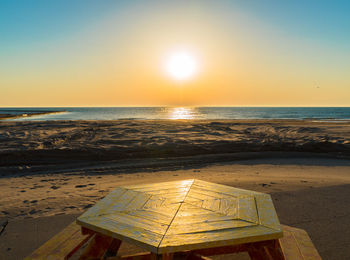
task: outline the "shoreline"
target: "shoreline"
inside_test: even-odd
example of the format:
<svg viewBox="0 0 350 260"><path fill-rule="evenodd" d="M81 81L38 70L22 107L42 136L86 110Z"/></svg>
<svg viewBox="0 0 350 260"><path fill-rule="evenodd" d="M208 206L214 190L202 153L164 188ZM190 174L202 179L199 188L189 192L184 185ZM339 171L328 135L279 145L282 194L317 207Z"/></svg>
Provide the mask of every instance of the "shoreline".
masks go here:
<svg viewBox="0 0 350 260"><path fill-rule="evenodd" d="M40 116L54 114L66 113L66 111L53 111L37 112L33 112L29 111L21 114L12 114L0 113L0 120L5 120L14 119L25 118L37 116Z"/></svg>

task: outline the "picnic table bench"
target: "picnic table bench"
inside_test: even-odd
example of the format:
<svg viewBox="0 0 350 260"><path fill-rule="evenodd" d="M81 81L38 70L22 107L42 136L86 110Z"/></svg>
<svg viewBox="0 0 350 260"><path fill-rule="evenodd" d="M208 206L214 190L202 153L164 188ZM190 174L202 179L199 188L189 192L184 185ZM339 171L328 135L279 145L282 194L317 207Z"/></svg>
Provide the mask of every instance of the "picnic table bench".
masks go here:
<svg viewBox="0 0 350 260"><path fill-rule="evenodd" d="M25 259L68 259L74 255L80 259L107 259L112 260L123 259L207 259L214 255L248 252L251 259L260 259L264 260L281 259L289 260L300 259L321 259L310 238L304 230L280 225L269 195L196 180L181 181L153 184L119 187L83 214L78 219L31 254ZM137 255L121 256L117 254L122 241L128 242L143 248L146 252Z"/></svg>

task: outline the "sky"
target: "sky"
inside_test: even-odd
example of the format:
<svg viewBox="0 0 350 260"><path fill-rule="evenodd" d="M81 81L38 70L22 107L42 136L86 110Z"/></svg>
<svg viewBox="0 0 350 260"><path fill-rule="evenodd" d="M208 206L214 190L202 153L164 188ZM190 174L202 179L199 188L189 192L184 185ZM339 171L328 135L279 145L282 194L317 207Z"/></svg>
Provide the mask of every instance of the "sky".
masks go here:
<svg viewBox="0 0 350 260"><path fill-rule="evenodd" d="M155 1L75 0L1 0L0 5L0 107L111 106L350 106L350 1L296 0L275 1L271 0L212 1L200 0ZM177 80L166 71L167 58L178 51L187 52L197 63L196 74L185 80Z"/></svg>

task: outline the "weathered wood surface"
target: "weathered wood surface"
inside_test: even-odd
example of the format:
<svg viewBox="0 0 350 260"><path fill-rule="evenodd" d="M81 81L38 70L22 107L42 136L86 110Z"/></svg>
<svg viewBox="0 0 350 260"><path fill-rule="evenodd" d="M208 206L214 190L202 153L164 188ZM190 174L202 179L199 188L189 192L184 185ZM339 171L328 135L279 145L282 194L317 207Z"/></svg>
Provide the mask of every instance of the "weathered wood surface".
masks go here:
<svg viewBox="0 0 350 260"><path fill-rule="evenodd" d="M108 236L133 243L149 251L159 254L217 246L221 246L275 239L282 237L282 231L270 196L262 193L249 191L197 180L183 180L170 182L119 187L78 218L77 223L87 228Z"/></svg>
<svg viewBox="0 0 350 260"><path fill-rule="evenodd" d="M312 242L306 231L296 228L288 226L282 225L284 236L279 239L281 248L285 258L285 260L292 260L296 259L305 260L322 260L318 252Z"/></svg>
<svg viewBox="0 0 350 260"><path fill-rule="evenodd" d="M36 250L29 256L24 259L39 259L58 260L67 259L73 255L77 250L91 238L92 234L87 234L85 235L81 234L80 226L79 226L74 222L68 226Z"/></svg>
<svg viewBox="0 0 350 260"><path fill-rule="evenodd" d="M74 222L46 243L25 259L68 259L84 244L88 241L91 236L93 236L78 259L100 259L115 260L124 259L133 260L172 259L173 255L177 259L211 259L207 256L237 253L242 252L248 252L252 260L259 260L263 259L270 260L293 260L297 259L304 260L319 260L321 259L311 240L305 231L303 230L283 225L284 236L279 239L234 245L230 245L218 247L205 247L200 249L183 251L174 254L168 253L157 255L151 252L147 252L133 255L116 256L122 241L91 232L85 228L82 229L86 235L81 235L79 226Z"/></svg>

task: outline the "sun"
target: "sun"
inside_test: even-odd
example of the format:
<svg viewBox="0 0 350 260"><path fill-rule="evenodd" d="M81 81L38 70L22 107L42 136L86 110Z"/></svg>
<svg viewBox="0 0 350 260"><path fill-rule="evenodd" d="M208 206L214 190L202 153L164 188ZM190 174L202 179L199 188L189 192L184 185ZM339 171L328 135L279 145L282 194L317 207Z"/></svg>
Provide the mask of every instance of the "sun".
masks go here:
<svg viewBox="0 0 350 260"><path fill-rule="evenodd" d="M196 74L198 69L198 65L196 57L192 54L184 51L179 51L171 54L166 61L165 67L166 71L173 79L181 81L182 80L186 80L191 78Z"/></svg>

